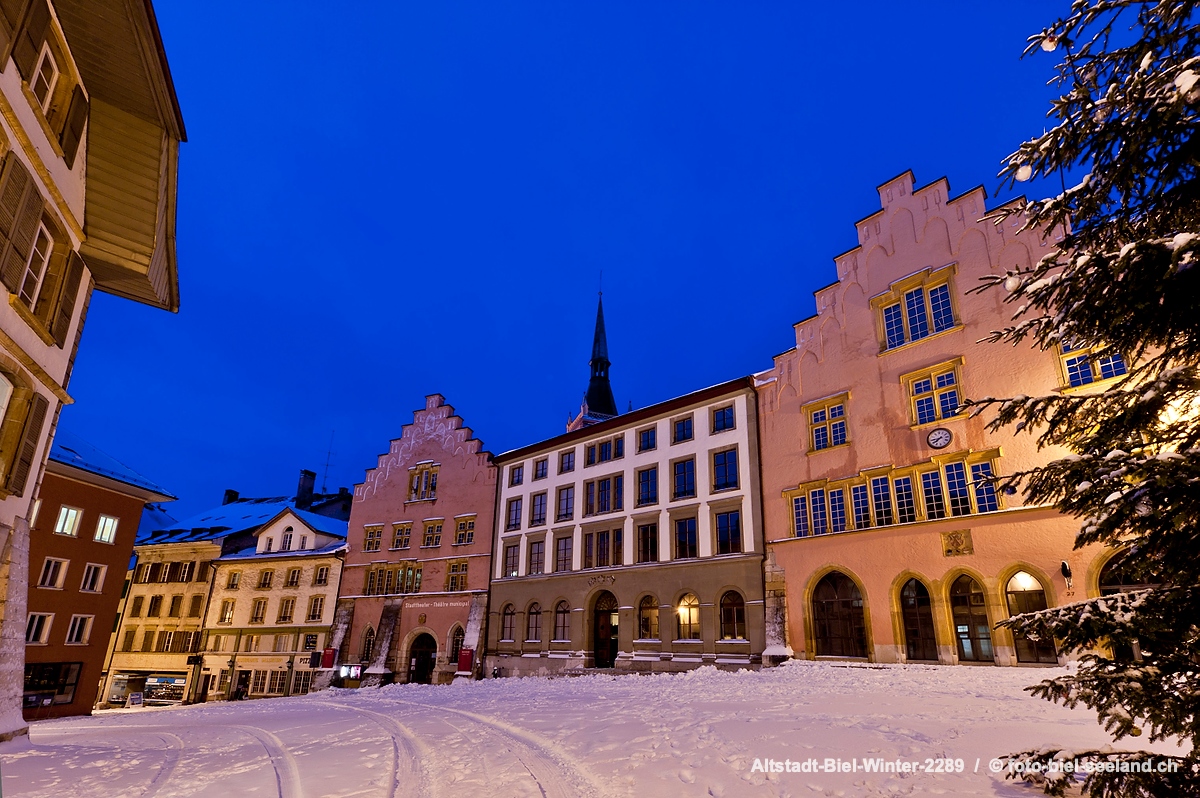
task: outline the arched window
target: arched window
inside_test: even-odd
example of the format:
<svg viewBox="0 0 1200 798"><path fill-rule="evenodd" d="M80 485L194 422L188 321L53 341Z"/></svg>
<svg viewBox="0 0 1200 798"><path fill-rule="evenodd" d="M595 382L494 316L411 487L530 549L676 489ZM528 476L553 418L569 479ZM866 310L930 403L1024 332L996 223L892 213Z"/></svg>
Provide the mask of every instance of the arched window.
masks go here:
<svg viewBox="0 0 1200 798"><path fill-rule="evenodd" d="M657 599L653 596L644 596L639 603L639 620L638 635L640 639L659 640L659 608Z"/></svg>
<svg viewBox="0 0 1200 798"><path fill-rule="evenodd" d="M373 657L376 635L373 628L368 627L363 635L361 661L367 663L371 662Z"/></svg>
<svg viewBox="0 0 1200 798"><path fill-rule="evenodd" d="M853 657L865 658L867 654L863 600L858 586L844 574L834 571L823 577L816 587L813 597L813 614L815 651L818 656Z"/></svg>
<svg viewBox="0 0 1200 798"><path fill-rule="evenodd" d="M920 580L914 578L907 581L901 590L900 597L904 625L905 641L908 660L938 660L931 607L931 600L928 590Z"/></svg>
<svg viewBox="0 0 1200 798"><path fill-rule="evenodd" d="M1024 571L1019 571L1009 579L1006 589L1008 607L1010 615L1015 615L1047 609L1047 603L1043 587L1037 578ZM1036 639L1014 633L1014 640L1018 662L1041 663L1058 663L1057 653L1052 639Z"/></svg>
<svg viewBox="0 0 1200 798"><path fill-rule="evenodd" d="M1099 576L1099 586L1101 595L1110 595L1120 592L1128 592L1162 584L1161 580L1155 577L1137 573L1127 560L1127 552L1122 552L1113 556L1103 568Z"/></svg>
<svg viewBox="0 0 1200 798"><path fill-rule="evenodd" d="M456 664L459 658L465 638L465 632L461 626L456 626L451 638L449 657L449 663Z"/></svg>
<svg viewBox="0 0 1200 798"><path fill-rule="evenodd" d="M510 641L515 639L515 607L511 604L507 604L502 611L501 638L503 640Z"/></svg>
<svg viewBox="0 0 1200 798"><path fill-rule="evenodd" d="M698 598L693 593L688 593L681 598L677 609L678 639L682 640L697 639L701 638Z"/></svg>
<svg viewBox="0 0 1200 798"><path fill-rule="evenodd" d="M962 575L952 584L950 592L952 619L955 630L959 661L992 661L994 658L984 595L978 582L967 575Z"/></svg>
<svg viewBox="0 0 1200 798"><path fill-rule="evenodd" d="M527 627L526 642L536 642L541 640L541 612L539 604L535 603L529 607L527 614Z"/></svg>
<svg viewBox="0 0 1200 798"><path fill-rule="evenodd" d="M561 601L556 605L555 612L555 619L554 640L570 640L570 607L566 601Z"/></svg>
<svg viewBox="0 0 1200 798"><path fill-rule="evenodd" d="M6 415L9 404L14 391L13 384L6 374L0 373L0 420Z"/></svg>
<svg viewBox="0 0 1200 798"><path fill-rule="evenodd" d="M728 591L722 597L720 603L721 631L721 639L728 640L733 639L746 640L745 603L742 597L736 591Z"/></svg>

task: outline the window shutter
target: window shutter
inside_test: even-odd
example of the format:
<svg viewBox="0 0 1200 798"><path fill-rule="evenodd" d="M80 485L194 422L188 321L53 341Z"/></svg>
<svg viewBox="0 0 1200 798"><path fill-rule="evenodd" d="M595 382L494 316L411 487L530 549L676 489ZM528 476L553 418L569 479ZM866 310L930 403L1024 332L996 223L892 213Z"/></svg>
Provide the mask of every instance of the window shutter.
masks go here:
<svg viewBox="0 0 1200 798"><path fill-rule="evenodd" d="M82 279L84 266L82 259L73 251L69 256L66 274L59 296L58 306L51 324L50 331L59 347L64 347L71 324Z"/></svg>
<svg viewBox="0 0 1200 798"><path fill-rule="evenodd" d="M6 158L0 181L0 281L11 292L16 293L33 245L33 241L43 209L43 200L31 176L14 152L10 151Z"/></svg>
<svg viewBox="0 0 1200 798"><path fill-rule="evenodd" d="M22 77L28 82L32 76L42 45L45 41L50 20L50 10L46 0L34 0L25 17L23 25L14 38L12 56Z"/></svg>
<svg viewBox="0 0 1200 798"><path fill-rule="evenodd" d="M25 14L27 0L0 0L0 69L7 66L7 61L12 48L16 32Z"/></svg>
<svg viewBox="0 0 1200 798"><path fill-rule="evenodd" d="M64 159L68 168L73 168L75 159L89 111L89 103L81 86L75 85L69 106L65 124L60 139L60 144L64 154Z"/></svg>
<svg viewBox="0 0 1200 798"><path fill-rule="evenodd" d="M43 428L49 403L44 397L35 393L31 400L30 407L23 430L16 461L9 479L8 490L16 496L22 496L33 467L39 439Z"/></svg>

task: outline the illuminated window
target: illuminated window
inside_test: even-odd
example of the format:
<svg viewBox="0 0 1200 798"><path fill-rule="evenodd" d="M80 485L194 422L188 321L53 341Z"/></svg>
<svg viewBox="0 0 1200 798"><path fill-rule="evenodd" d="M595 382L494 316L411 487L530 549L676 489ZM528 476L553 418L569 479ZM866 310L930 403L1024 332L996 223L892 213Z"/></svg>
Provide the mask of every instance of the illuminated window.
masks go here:
<svg viewBox="0 0 1200 798"><path fill-rule="evenodd" d="M438 471L438 466L433 464L421 464L412 469L410 480L410 501L430 501L436 499Z"/></svg>
<svg viewBox="0 0 1200 798"><path fill-rule="evenodd" d="M935 271L927 270L893 284L887 292L872 299L871 304L878 314L881 349L887 351L956 327L957 323L951 296L952 291L950 281L953 265Z"/></svg>
<svg viewBox="0 0 1200 798"><path fill-rule="evenodd" d="M688 593L680 599L677 609L677 639L682 640L701 639L699 611L699 600L694 594Z"/></svg>
<svg viewBox="0 0 1200 798"><path fill-rule="evenodd" d="M961 398L959 388L960 378L961 358L905 375L901 379L910 397L911 421L912 425L921 425L953 417L959 413Z"/></svg>

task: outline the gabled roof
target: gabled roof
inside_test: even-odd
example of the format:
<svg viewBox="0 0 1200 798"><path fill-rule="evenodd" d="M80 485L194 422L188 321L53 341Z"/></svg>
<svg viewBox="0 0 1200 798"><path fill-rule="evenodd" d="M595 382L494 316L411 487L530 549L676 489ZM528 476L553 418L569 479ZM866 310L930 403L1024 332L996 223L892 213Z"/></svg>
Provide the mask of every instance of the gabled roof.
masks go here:
<svg viewBox="0 0 1200 798"><path fill-rule="evenodd" d="M272 521L288 510L315 531L342 538L346 537L348 526L347 522L296 509L292 498L274 497L258 499L240 499L157 529L149 530L139 529L137 545L190 542L219 539L242 532L253 532Z"/></svg>
<svg viewBox="0 0 1200 798"><path fill-rule="evenodd" d="M171 501L176 497L123 463L71 433L59 430L55 436L49 457L50 461L134 487L154 495L146 498L147 501Z"/></svg>
<svg viewBox="0 0 1200 798"><path fill-rule="evenodd" d="M277 550L270 552L258 552L254 545L217 559L222 562L235 560L258 559L271 559L322 556L347 550L347 543L342 539L319 548L313 549L281 551Z"/></svg>

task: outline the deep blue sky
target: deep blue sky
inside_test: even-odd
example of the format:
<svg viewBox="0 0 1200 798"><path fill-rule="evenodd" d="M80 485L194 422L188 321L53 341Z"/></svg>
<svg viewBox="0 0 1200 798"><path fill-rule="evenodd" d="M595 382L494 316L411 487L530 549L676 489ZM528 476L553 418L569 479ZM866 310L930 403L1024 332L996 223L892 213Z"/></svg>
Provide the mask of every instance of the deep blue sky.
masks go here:
<svg viewBox="0 0 1200 798"><path fill-rule="evenodd" d="M598 280L602 272L614 391L620 408L639 407L768 367L773 355L795 344L790 324L813 313L812 291L834 280L832 257L855 245L854 222L878 209L877 185L910 168L921 185L946 175L955 194L981 184L997 198L999 160L1045 126L1053 56L1019 59L1026 39L1067 7L1043 2L665 3L356 3L195 2L156 2L157 12L189 134L180 157L178 240L181 310L176 316L97 293L93 300L62 424L178 495L177 518L217 504L227 486L252 496L290 493L303 466L321 472L335 430L329 488L359 482L429 393L442 392L490 451L498 452L558 434L585 390Z"/></svg>

